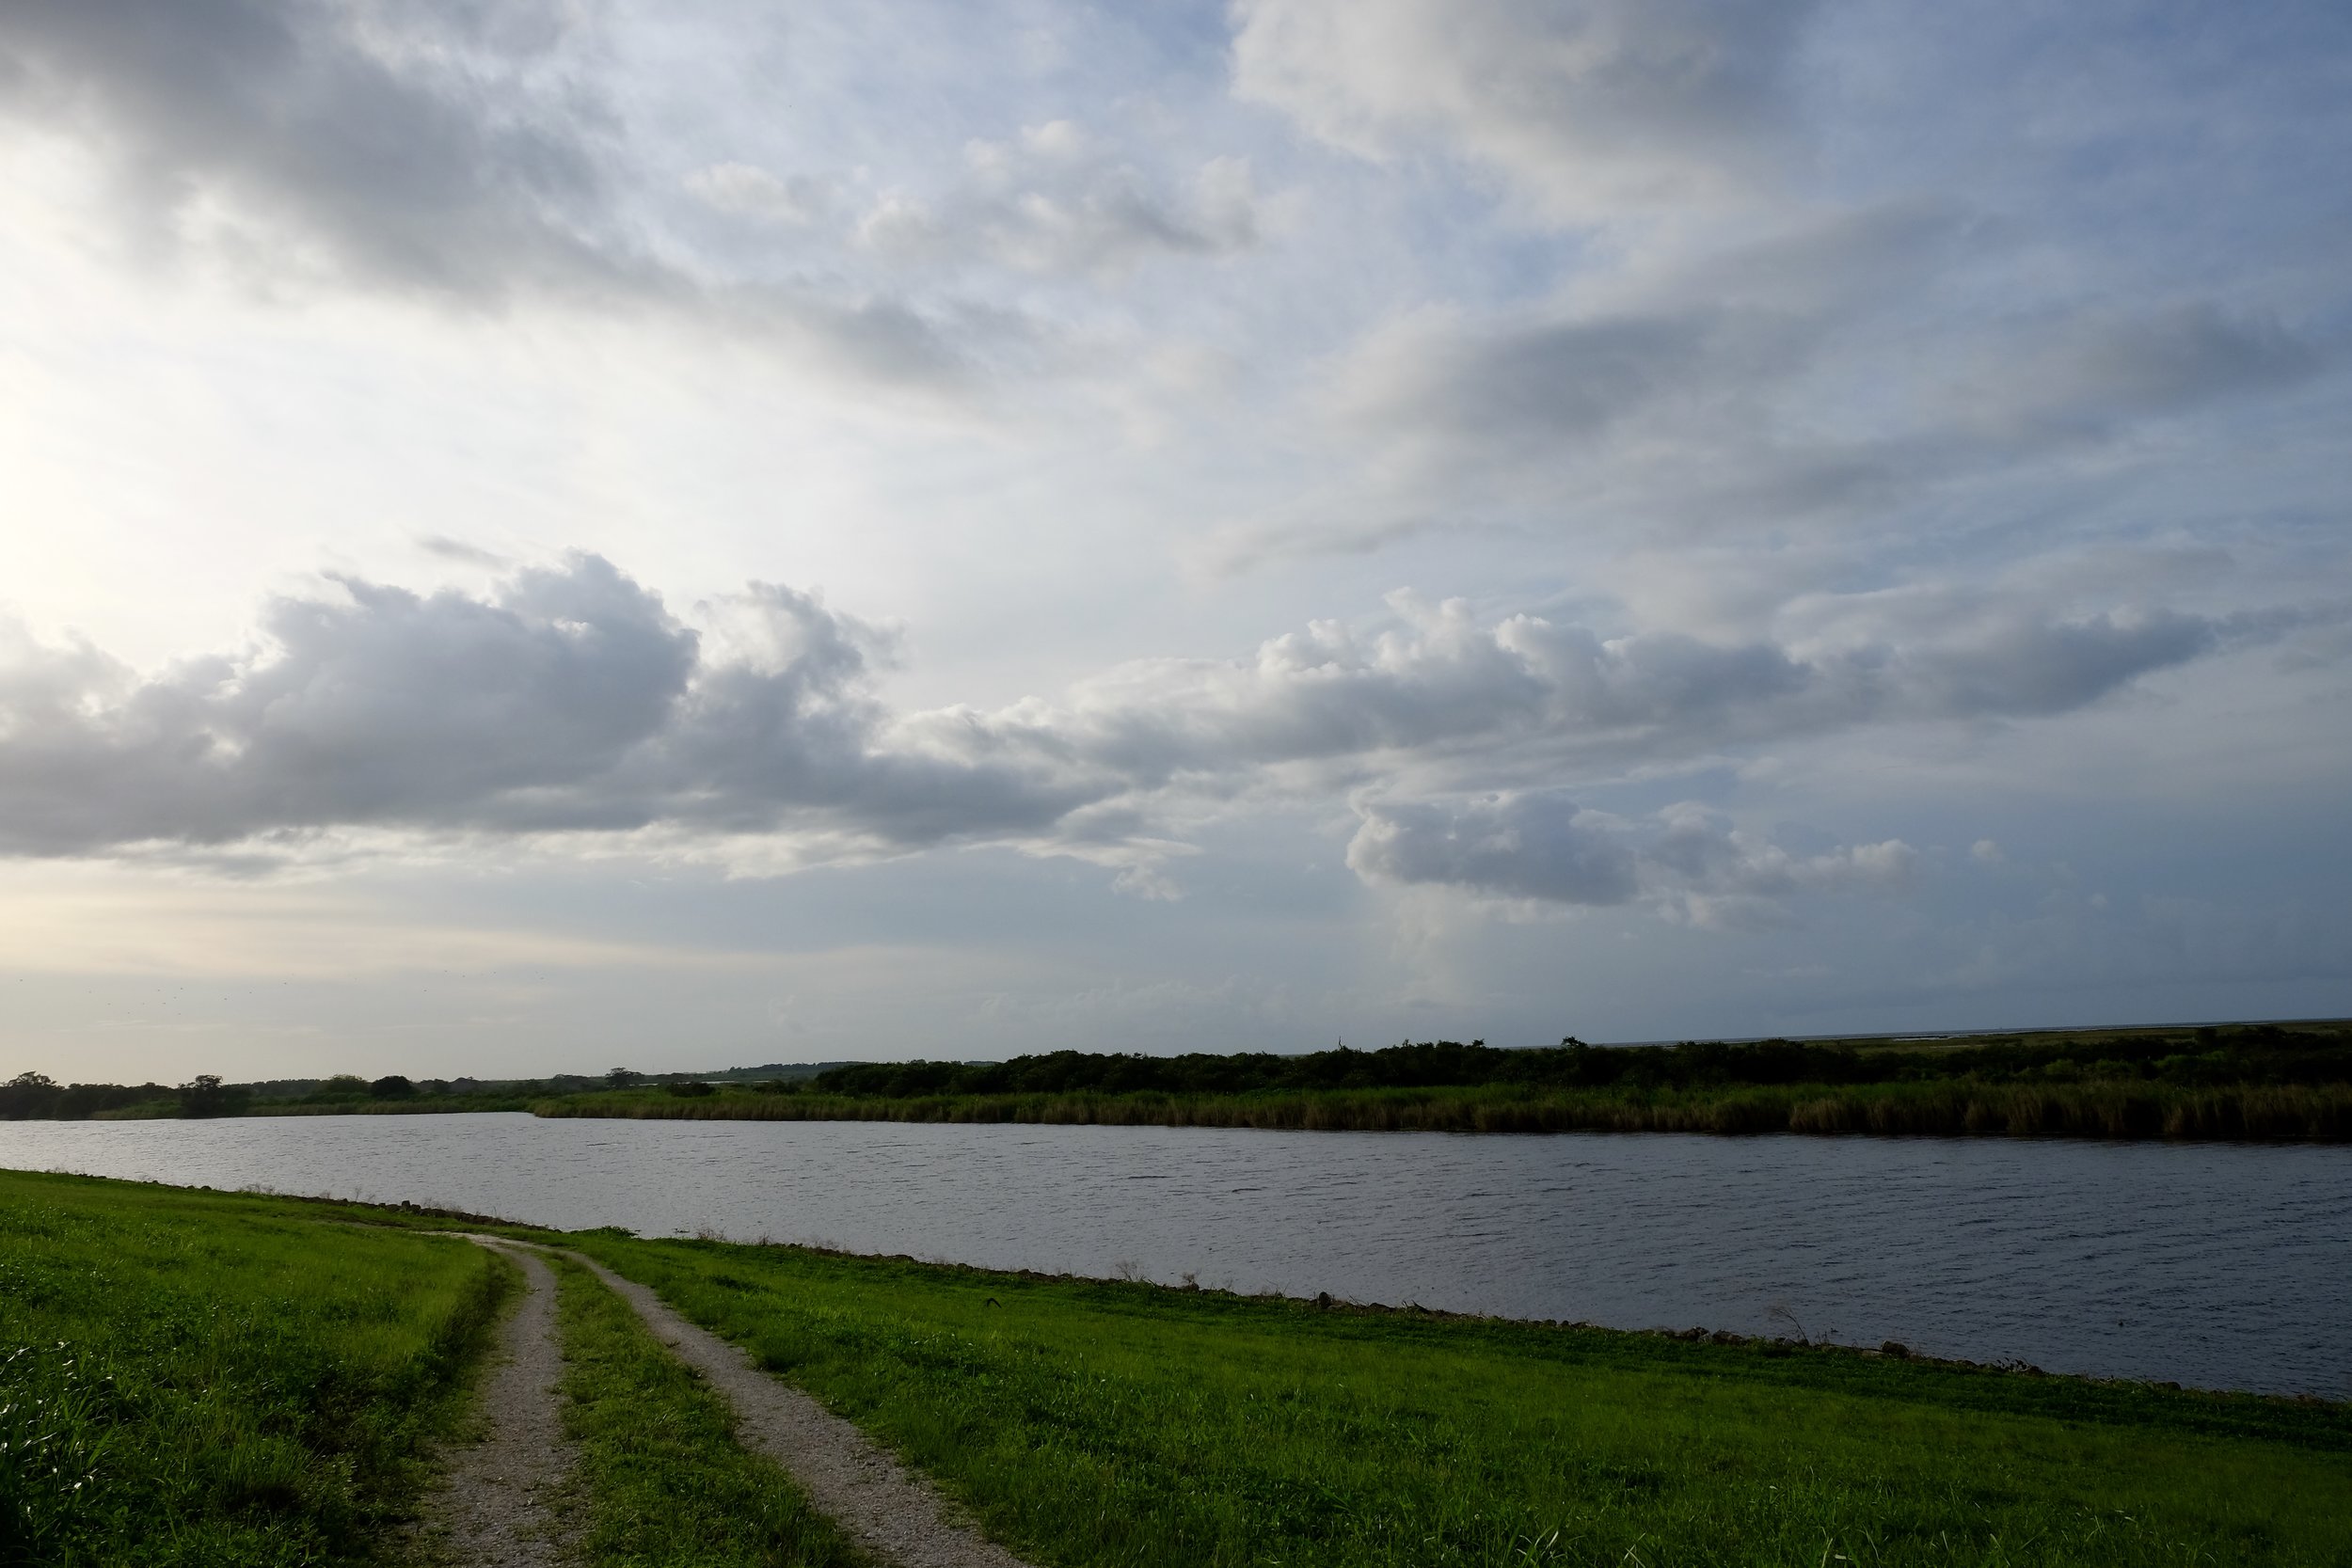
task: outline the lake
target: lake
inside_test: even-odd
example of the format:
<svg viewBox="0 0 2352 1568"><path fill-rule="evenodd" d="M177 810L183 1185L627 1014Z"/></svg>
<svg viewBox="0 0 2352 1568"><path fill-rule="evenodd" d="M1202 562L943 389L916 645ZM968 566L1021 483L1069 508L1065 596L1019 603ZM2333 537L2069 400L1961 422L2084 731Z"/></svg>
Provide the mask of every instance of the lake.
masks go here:
<svg viewBox="0 0 2352 1568"><path fill-rule="evenodd" d="M2352 1148L1579 1133L1529 1137L1076 1127L544 1120L518 1114L92 1123L0 1123L0 1165L450 1207L571 1229L614 1224L649 1235L715 1234L987 1265L1284 1292L1638 1328L1700 1326L1875 1345L1889 1338L1933 1354L2029 1362L2053 1370L2352 1399Z"/></svg>

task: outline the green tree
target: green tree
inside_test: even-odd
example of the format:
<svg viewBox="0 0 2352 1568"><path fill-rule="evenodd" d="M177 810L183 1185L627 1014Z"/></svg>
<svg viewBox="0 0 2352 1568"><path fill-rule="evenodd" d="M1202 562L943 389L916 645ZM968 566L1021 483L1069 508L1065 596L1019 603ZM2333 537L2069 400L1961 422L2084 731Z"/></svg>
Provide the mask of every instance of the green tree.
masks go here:
<svg viewBox="0 0 2352 1568"><path fill-rule="evenodd" d="M209 1117L233 1114L242 1108L246 1096L227 1086L219 1075L207 1073L199 1075L177 1089L181 1116L184 1117Z"/></svg>

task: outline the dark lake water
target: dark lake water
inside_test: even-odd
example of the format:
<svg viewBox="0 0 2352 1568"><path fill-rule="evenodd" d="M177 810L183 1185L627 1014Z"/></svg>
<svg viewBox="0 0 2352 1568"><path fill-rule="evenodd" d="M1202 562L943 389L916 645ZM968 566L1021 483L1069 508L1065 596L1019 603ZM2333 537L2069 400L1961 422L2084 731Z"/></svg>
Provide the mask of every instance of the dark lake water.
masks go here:
<svg viewBox="0 0 2352 1568"><path fill-rule="evenodd" d="M1607 1324L1788 1333L1791 1315L1813 1336L2078 1372L2352 1399L2352 1148L1599 1134L1522 1137L1058 1127L545 1120L518 1115L236 1119L213 1122L0 1123L0 1165L444 1206L569 1228L615 1224L650 1235L713 1233L981 1264L1260 1290Z"/></svg>

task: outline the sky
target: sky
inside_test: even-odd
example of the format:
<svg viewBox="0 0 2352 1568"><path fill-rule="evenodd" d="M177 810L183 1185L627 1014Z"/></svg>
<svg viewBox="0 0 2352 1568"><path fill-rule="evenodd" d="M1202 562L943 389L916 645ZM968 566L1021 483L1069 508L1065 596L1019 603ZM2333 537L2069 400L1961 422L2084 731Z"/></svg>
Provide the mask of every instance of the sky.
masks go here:
<svg viewBox="0 0 2352 1568"><path fill-rule="evenodd" d="M1306 1050L1439 1037L1512 1044L2352 1014L2352 9L2161 0L1251 0L1120 6L1011 0L758 8L680 0L0 0L0 1069L86 1082L398 1072L428 1078L1086 1050Z"/></svg>

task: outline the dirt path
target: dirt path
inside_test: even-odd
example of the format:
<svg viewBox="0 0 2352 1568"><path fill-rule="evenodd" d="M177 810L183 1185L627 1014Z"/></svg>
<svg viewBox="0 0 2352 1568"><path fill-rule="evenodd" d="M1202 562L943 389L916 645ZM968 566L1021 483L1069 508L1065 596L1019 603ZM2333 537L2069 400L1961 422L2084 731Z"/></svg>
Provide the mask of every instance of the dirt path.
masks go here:
<svg viewBox="0 0 2352 1568"><path fill-rule="evenodd" d="M912 1473L853 1425L756 1367L745 1351L683 1320L648 1289L612 1274L590 1259L578 1258L635 1310L650 1330L730 1401L739 1418L738 1440L776 1461L799 1482L814 1503L881 1560L905 1568L1026 1568L1023 1561L954 1517L946 1500L925 1481Z"/></svg>
<svg viewBox="0 0 2352 1568"><path fill-rule="evenodd" d="M554 1276L544 1259L532 1250L489 1236L465 1238L510 1258L522 1268L528 1292L501 1327L499 1359L485 1380L480 1413L487 1432L481 1442L452 1450L450 1466L439 1490L426 1499L426 1522L414 1542L419 1560L453 1568L553 1568L573 1559L580 1516L567 1489L575 1454L562 1429L558 1382L563 1371L556 1328Z"/></svg>

